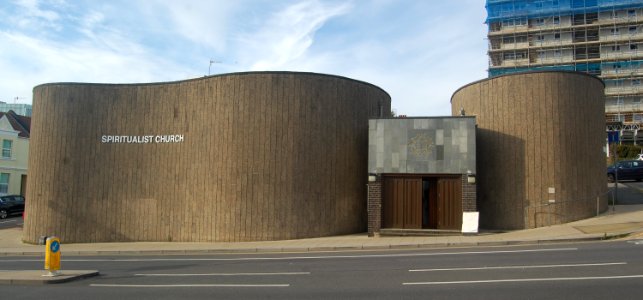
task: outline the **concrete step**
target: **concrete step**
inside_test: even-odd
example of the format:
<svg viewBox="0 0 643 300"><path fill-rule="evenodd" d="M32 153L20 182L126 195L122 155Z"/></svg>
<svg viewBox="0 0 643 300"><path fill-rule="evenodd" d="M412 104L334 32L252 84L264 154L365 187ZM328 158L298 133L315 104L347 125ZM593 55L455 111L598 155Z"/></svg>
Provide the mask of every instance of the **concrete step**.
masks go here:
<svg viewBox="0 0 643 300"><path fill-rule="evenodd" d="M462 235L461 231L457 230L451 230L429 229L409 229L389 228L384 229L380 229L380 236L447 236Z"/></svg>

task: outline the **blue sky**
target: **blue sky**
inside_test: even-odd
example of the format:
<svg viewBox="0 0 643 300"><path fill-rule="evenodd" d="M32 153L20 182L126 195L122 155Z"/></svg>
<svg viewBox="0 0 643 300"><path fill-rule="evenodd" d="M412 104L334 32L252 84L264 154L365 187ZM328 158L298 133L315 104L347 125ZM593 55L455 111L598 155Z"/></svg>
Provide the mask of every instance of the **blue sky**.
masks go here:
<svg viewBox="0 0 643 300"><path fill-rule="evenodd" d="M74 1L70 0L2 0L0 4L0 100L11 103L31 103L33 86L50 82L142 83L180 80L207 75L211 60L216 60L211 66L211 74L251 71L303 71L339 75L372 83L386 90L392 96L392 105L398 114L413 116L450 115L450 96L458 87L485 77L488 66L484 0L364 0L346 1L302 0L298 1L244 0L229 1L147 0Z"/></svg>

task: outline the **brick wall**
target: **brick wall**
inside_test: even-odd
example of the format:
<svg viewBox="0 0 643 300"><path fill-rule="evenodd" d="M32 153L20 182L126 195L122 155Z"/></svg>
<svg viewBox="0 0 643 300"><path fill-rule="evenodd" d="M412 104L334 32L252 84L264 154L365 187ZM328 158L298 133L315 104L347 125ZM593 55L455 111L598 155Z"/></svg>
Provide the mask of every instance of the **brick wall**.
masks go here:
<svg viewBox="0 0 643 300"><path fill-rule="evenodd" d="M463 173L462 178L462 206L463 212L477 212L476 197L476 184L468 184L468 175Z"/></svg>
<svg viewBox="0 0 643 300"><path fill-rule="evenodd" d="M368 198L367 202L368 224L368 236L370 237L374 236L377 231L378 233L381 227L382 213L382 185L381 178L378 178L377 181L368 183Z"/></svg>

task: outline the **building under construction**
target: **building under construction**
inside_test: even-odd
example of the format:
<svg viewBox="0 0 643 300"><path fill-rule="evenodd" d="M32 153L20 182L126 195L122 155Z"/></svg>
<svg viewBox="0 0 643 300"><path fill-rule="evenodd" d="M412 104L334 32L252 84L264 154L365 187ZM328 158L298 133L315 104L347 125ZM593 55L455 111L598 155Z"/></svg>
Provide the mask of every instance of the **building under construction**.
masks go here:
<svg viewBox="0 0 643 300"><path fill-rule="evenodd" d="M613 124L611 130L621 130L621 142L643 144L643 101L643 0L486 0L489 47L489 76L494 77L503 74L535 70L564 70L585 72L600 77L605 83L605 110L607 124Z"/></svg>

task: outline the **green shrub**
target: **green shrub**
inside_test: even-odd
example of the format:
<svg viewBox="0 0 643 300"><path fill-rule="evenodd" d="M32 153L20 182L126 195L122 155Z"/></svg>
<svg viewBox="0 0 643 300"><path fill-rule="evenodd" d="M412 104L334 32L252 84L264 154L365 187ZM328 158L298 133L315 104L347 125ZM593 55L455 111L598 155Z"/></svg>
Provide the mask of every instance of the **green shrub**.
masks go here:
<svg viewBox="0 0 643 300"><path fill-rule="evenodd" d="M639 145L634 145L626 144L624 145L619 145L617 148L619 159L631 159L636 158L636 157L641 151L642 147Z"/></svg>
<svg viewBox="0 0 643 300"><path fill-rule="evenodd" d="M636 158L638 154L642 152L643 147L641 145L623 144L616 147L610 146L610 156L608 159L608 165L614 164L614 150L618 151L618 160L620 161L625 160L632 159Z"/></svg>

